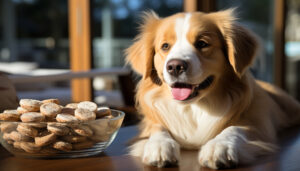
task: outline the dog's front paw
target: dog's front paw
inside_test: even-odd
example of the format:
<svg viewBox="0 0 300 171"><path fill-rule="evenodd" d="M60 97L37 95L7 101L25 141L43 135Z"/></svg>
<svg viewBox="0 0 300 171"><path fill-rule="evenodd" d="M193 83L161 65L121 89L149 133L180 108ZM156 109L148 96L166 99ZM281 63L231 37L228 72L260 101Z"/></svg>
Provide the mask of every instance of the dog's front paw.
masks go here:
<svg viewBox="0 0 300 171"><path fill-rule="evenodd" d="M218 169L231 168L236 166L238 162L238 151L236 144L231 142L231 141L219 139L213 139L209 141L200 150L198 159L201 166L208 167L214 169Z"/></svg>
<svg viewBox="0 0 300 171"><path fill-rule="evenodd" d="M161 132L155 134L151 136L147 142L144 147L144 152L143 157L142 159L144 164L160 167L164 167L176 165L178 164L178 162L180 154L180 148L179 144L168 135L168 133L161 133Z"/></svg>

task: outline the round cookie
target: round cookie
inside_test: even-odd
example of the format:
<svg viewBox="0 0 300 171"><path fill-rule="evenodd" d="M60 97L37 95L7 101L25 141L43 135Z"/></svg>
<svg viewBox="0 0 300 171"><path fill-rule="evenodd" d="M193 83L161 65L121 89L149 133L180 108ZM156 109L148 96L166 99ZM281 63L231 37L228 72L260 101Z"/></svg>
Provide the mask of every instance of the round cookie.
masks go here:
<svg viewBox="0 0 300 171"><path fill-rule="evenodd" d="M38 100L30 99L21 99L20 102L19 101L21 107L31 112L35 112L39 111L40 107L42 104L42 102Z"/></svg>
<svg viewBox="0 0 300 171"><path fill-rule="evenodd" d="M56 116L56 120L59 122L64 122L62 123L69 122L78 122L78 120L75 116L68 114L59 114Z"/></svg>
<svg viewBox="0 0 300 171"><path fill-rule="evenodd" d="M40 111L41 113L47 117L52 118L56 117L57 114L60 113L62 108L61 107L61 106L55 103L46 103L42 105L41 104Z"/></svg>
<svg viewBox="0 0 300 171"><path fill-rule="evenodd" d="M97 115L93 112L87 109L79 108L75 110L75 117L79 120L84 121L95 120L96 116Z"/></svg>
<svg viewBox="0 0 300 171"><path fill-rule="evenodd" d="M1 132L4 133L8 133L14 131L16 129L17 125L16 123L1 123L0 128Z"/></svg>
<svg viewBox="0 0 300 171"><path fill-rule="evenodd" d="M22 114L30 112L30 111L27 110L21 107L18 107L17 110L19 114Z"/></svg>
<svg viewBox="0 0 300 171"><path fill-rule="evenodd" d="M15 109L13 110L4 110L3 113L10 114L20 115L20 113Z"/></svg>
<svg viewBox="0 0 300 171"><path fill-rule="evenodd" d="M111 111L109 107L99 107L95 113L96 113L96 117L99 118L106 116L107 116L111 115Z"/></svg>
<svg viewBox="0 0 300 171"><path fill-rule="evenodd" d="M67 108L77 109L78 107L78 103L70 103L65 106Z"/></svg>
<svg viewBox="0 0 300 171"><path fill-rule="evenodd" d="M70 131L68 127L66 127L66 125L62 123L48 123L47 127L48 131L53 133L57 135L64 136L62 135L67 135Z"/></svg>
<svg viewBox="0 0 300 171"><path fill-rule="evenodd" d="M53 144L53 148L63 151L71 151L72 149L72 144L67 142L62 141L58 141Z"/></svg>
<svg viewBox="0 0 300 171"><path fill-rule="evenodd" d="M43 128L47 127L47 123L27 123L27 125L35 128Z"/></svg>
<svg viewBox="0 0 300 171"><path fill-rule="evenodd" d="M38 133L37 129L34 128L26 124L18 124L17 129L18 132L23 135L31 137L35 137L39 134Z"/></svg>
<svg viewBox="0 0 300 171"><path fill-rule="evenodd" d="M81 136L89 137L93 135L93 131L87 126L81 125L79 125L73 128L73 130L74 132Z"/></svg>
<svg viewBox="0 0 300 171"><path fill-rule="evenodd" d="M43 104L50 103L54 103L59 105L60 103L59 99L46 99L42 101Z"/></svg>
<svg viewBox="0 0 300 171"><path fill-rule="evenodd" d="M56 140L56 135L54 133L50 133L50 134L40 137L35 137L35 144L40 147L45 146L50 144Z"/></svg>
<svg viewBox="0 0 300 171"><path fill-rule="evenodd" d="M94 142L92 141L84 141L86 142L77 143L73 144L73 149L75 150L79 150L92 147L94 144Z"/></svg>
<svg viewBox="0 0 300 171"><path fill-rule="evenodd" d="M36 112L27 112L29 113L25 113L21 115L21 118L22 122L41 122L45 120L45 116L40 113Z"/></svg>
<svg viewBox="0 0 300 171"><path fill-rule="evenodd" d="M84 102L81 102L78 104L78 108L90 110L90 111L95 112L97 109L97 104L93 102L87 101L82 101Z"/></svg>
<svg viewBox="0 0 300 171"><path fill-rule="evenodd" d="M25 141L26 142L31 140L32 139L28 136L22 134L16 131L11 131L13 132L9 133L9 137L11 140L18 141Z"/></svg>
<svg viewBox="0 0 300 171"><path fill-rule="evenodd" d="M13 144L14 148L21 149L23 149L21 147L21 143L23 142L21 142L15 141L17 142L13 142Z"/></svg>
<svg viewBox="0 0 300 171"><path fill-rule="evenodd" d="M39 152L41 148L34 143L30 142L22 142L19 144L20 148L21 148L25 151L29 153L35 153Z"/></svg>
<svg viewBox="0 0 300 171"><path fill-rule="evenodd" d="M20 115L19 114L7 113L1 113L0 116L0 120L9 121L19 121L20 119Z"/></svg>
<svg viewBox="0 0 300 171"><path fill-rule="evenodd" d="M87 140L87 137L79 136L68 135L66 136L61 137L62 139L63 140L70 143L78 143L83 142Z"/></svg>

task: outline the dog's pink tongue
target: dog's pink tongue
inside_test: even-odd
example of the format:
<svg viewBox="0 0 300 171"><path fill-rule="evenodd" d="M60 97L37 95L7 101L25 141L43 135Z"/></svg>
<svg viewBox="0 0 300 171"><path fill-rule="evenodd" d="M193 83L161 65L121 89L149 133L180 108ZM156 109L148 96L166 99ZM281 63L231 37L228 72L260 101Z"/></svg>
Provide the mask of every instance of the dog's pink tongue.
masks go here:
<svg viewBox="0 0 300 171"><path fill-rule="evenodd" d="M184 100L188 98L192 92L192 89L190 88L172 88L172 94L174 99L179 100Z"/></svg>

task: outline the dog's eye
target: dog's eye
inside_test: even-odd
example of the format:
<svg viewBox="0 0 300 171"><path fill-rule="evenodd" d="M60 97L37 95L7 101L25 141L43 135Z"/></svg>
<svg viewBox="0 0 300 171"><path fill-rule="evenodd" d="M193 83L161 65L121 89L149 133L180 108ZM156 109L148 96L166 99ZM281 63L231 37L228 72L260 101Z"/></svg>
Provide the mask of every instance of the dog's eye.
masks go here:
<svg viewBox="0 0 300 171"><path fill-rule="evenodd" d="M165 51L169 50L170 46L171 45L167 43L163 43L161 49Z"/></svg>
<svg viewBox="0 0 300 171"><path fill-rule="evenodd" d="M201 49L207 47L208 46L208 42L207 44L206 42L202 40L199 40L195 42L195 46L197 49Z"/></svg>

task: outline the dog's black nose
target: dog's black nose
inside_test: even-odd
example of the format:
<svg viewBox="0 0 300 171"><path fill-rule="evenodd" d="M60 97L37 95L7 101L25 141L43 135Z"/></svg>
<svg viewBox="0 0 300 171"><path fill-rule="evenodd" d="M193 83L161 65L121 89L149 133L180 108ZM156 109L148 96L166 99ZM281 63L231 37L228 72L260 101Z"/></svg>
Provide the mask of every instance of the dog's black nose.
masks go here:
<svg viewBox="0 0 300 171"><path fill-rule="evenodd" d="M168 68L166 68L169 74L173 76L178 76L184 72L186 72L188 67L188 63L182 60L178 59L173 59L169 61L168 62L166 66Z"/></svg>

